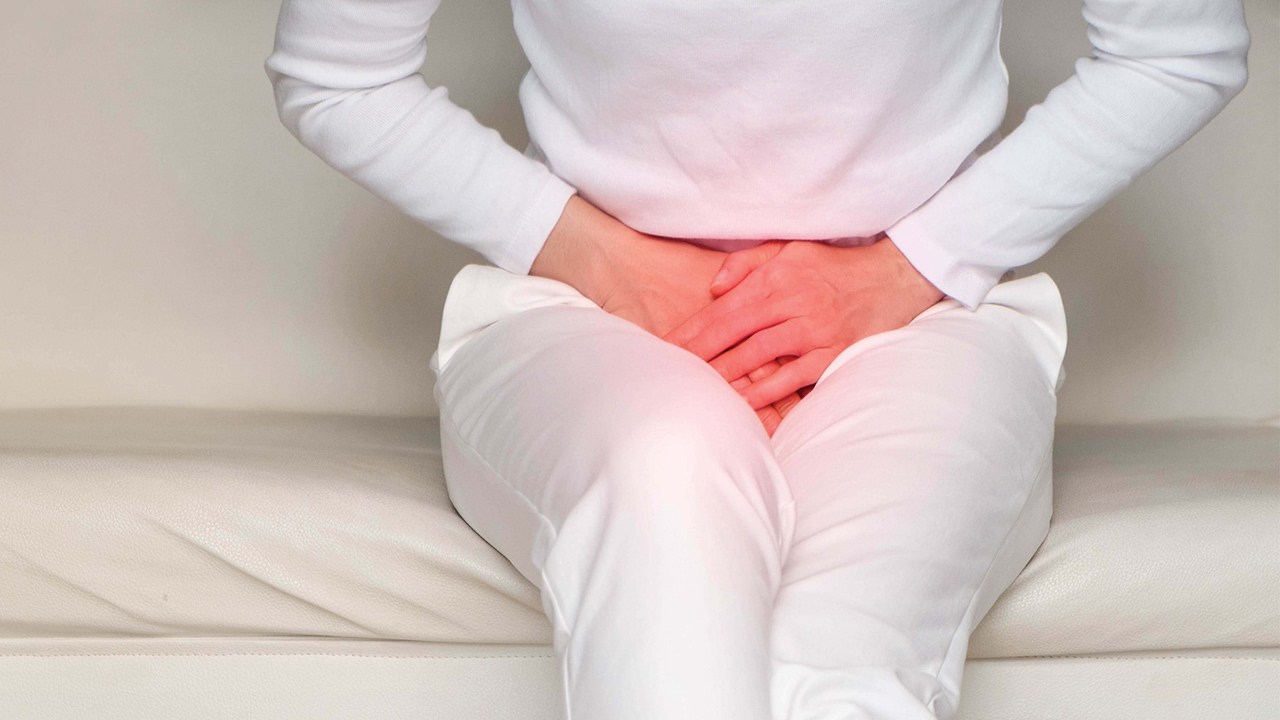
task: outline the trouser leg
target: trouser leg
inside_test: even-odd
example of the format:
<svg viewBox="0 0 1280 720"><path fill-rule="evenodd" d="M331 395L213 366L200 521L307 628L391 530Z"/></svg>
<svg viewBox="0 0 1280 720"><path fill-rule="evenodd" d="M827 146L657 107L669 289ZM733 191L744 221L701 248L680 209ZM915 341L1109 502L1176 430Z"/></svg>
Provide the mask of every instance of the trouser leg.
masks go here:
<svg viewBox="0 0 1280 720"><path fill-rule="evenodd" d="M561 664L567 713L572 720L603 718L768 720L769 716L769 623L791 522L789 493L769 439L752 410L704 361L599 308L539 301L549 285L518 276L488 274L464 296L445 304L450 317L485 316L484 304L501 305L495 294L516 289L521 310L478 321L484 327L449 357L437 380L445 470L449 493L461 516L540 588Z"/></svg>
<svg viewBox="0 0 1280 720"><path fill-rule="evenodd" d="M1060 297L1046 274L1000 284L973 313L951 300L936 306L904 328L865 339L840 355L809 395L785 418L772 439L795 500L795 527L772 622L774 720L921 720L954 716L970 631L1031 558L1046 534L1051 512L1051 453L1058 381L1066 337Z"/></svg>

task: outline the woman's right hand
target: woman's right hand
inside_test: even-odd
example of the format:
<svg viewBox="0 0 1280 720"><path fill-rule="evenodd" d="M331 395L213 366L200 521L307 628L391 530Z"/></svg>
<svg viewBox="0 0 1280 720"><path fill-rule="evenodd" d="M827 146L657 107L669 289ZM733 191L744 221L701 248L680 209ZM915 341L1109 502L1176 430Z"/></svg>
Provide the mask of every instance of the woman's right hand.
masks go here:
<svg viewBox="0 0 1280 720"><path fill-rule="evenodd" d="M660 338L716 299L710 290L711 280L721 268L728 253L701 247L684 241L648 235L631 228L574 194L530 269L530 274L555 279L569 284L606 311L630 321ZM756 411L768 434L772 435L782 418L801 398L795 394ZM748 374L740 383L759 380L781 367L775 360Z"/></svg>

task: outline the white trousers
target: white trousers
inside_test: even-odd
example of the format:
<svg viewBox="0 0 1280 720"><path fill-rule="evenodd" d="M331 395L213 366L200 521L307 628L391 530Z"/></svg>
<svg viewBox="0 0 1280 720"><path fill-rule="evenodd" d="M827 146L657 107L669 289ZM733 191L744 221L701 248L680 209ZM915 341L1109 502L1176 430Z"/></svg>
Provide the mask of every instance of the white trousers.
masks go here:
<svg viewBox="0 0 1280 720"><path fill-rule="evenodd" d="M844 350L770 438L750 407L703 359L605 311L563 282L470 264L457 274L446 297L440 347L431 360L441 417L443 460L449 494L460 515L539 589L562 670L564 702L570 720L886 720L947 719L955 714L970 632L1043 542L1051 515L1051 446L1067 329L1056 284L1044 273L999 284L975 312L946 299L898 330L869 337Z"/></svg>

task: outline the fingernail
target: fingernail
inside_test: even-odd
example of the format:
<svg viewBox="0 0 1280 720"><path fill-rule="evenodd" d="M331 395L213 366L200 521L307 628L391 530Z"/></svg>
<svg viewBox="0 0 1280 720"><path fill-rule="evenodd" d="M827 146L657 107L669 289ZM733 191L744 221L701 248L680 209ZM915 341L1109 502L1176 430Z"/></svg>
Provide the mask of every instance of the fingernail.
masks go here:
<svg viewBox="0 0 1280 720"><path fill-rule="evenodd" d="M727 270L723 269L722 268L712 280L711 285L713 287L718 285L726 279L728 274Z"/></svg>

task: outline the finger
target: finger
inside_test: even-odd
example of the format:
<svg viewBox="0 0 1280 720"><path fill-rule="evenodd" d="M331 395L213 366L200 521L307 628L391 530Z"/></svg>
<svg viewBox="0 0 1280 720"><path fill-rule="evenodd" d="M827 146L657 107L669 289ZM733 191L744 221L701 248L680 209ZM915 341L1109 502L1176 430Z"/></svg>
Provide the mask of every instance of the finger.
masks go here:
<svg viewBox="0 0 1280 720"><path fill-rule="evenodd" d="M796 359L795 355L786 355L770 361L748 374L738 378L729 384L736 390L740 390L748 386L753 382L767 376L778 369L781 365Z"/></svg>
<svg viewBox="0 0 1280 720"><path fill-rule="evenodd" d="M791 410L803 400L806 392L811 386L800 388L800 392L792 393L769 406L778 411L778 423L781 423L782 419L791 414ZM770 360L764 364L764 368L768 368L770 372L760 373L758 369L748 375L754 381L776 373L778 368L796 359L796 355L783 355L774 360ZM769 437L773 437L773 433L769 433Z"/></svg>
<svg viewBox="0 0 1280 720"><path fill-rule="evenodd" d="M753 276L748 276L744 281L696 312L661 338L666 341L684 347L688 341L716 322L724 315L765 299L770 293L761 281L752 282Z"/></svg>
<svg viewBox="0 0 1280 720"><path fill-rule="evenodd" d="M758 382L753 383L745 389L738 391L753 409L758 409L771 404L807 385L814 383L830 362L829 353L822 350L815 350L801 356L796 360L785 364L777 371Z"/></svg>
<svg viewBox="0 0 1280 720"><path fill-rule="evenodd" d="M796 393L792 393L778 401L774 402L770 407L774 408L778 413L780 419L786 417L797 404L802 400L801 396Z"/></svg>
<svg viewBox="0 0 1280 720"><path fill-rule="evenodd" d="M796 302L790 296L772 297L727 313L683 344L684 348L703 359L710 361L746 339L766 329L783 324L797 316ZM725 377L735 378L775 357L764 357L758 362L742 368L740 372ZM795 348L783 348L794 352Z"/></svg>
<svg viewBox="0 0 1280 720"><path fill-rule="evenodd" d="M779 402L756 411L758 416L768 435L772 437L783 419L800 400L797 396L793 394Z"/></svg>
<svg viewBox="0 0 1280 720"><path fill-rule="evenodd" d="M779 426L782 419L800 399L798 395L791 395L777 403L755 411L767 433L771 438ZM737 389L747 386L752 382L764 378L776 371L782 365L777 361L770 361L730 384Z"/></svg>
<svg viewBox="0 0 1280 720"><path fill-rule="evenodd" d="M798 354L808 349L805 345L804 324L795 317L755 333L738 344L715 357L709 364L726 379L740 377L752 368L756 368L783 355Z"/></svg>
<svg viewBox="0 0 1280 720"><path fill-rule="evenodd" d="M768 376L781 367L781 363L776 360L770 360L746 375L749 380L753 382Z"/></svg>
<svg viewBox="0 0 1280 720"><path fill-rule="evenodd" d="M730 382L730 385L736 390L740 390L748 386L753 382L768 376L782 365L776 361L770 361L750 373Z"/></svg>
<svg viewBox="0 0 1280 720"><path fill-rule="evenodd" d="M781 422L782 416L774 406L771 405L756 411L757 415L765 429L767 434L771 437Z"/></svg>
<svg viewBox="0 0 1280 720"><path fill-rule="evenodd" d="M814 386L810 385L770 405L778 410L780 418L785 418ZM777 358L769 364L775 365L774 372L779 367L797 359L796 355L785 355ZM766 377L773 372L760 376ZM752 377L753 381L760 378Z"/></svg>
<svg viewBox="0 0 1280 720"><path fill-rule="evenodd" d="M759 245L730 253L726 256L721 268L711 283L710 288L712 294L718 296L733 288L753 270L776 256L781 249L782 241L769 241Z"/></svg>

